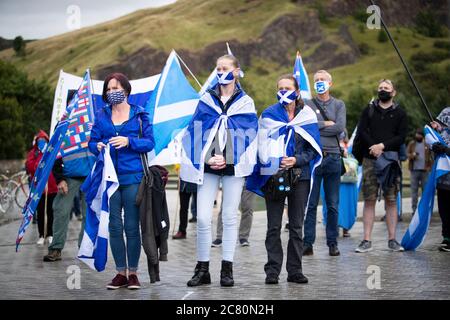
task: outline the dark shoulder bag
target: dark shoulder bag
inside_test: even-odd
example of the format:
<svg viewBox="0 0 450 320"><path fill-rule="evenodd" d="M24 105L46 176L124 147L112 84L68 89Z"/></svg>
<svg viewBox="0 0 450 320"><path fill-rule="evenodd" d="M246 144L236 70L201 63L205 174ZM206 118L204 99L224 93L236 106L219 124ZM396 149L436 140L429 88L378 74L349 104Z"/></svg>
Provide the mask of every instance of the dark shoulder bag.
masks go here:
<svg viewBox="0 0 450 320"><path fill-rule="evenodd" d="M357 130L353 143L352 149L352 153L353 155L360 165L362 165L364 155L364 151L367 147L363 141L362 142L361 130L370 130L367 128L360 128L360 124L358 122ZM367 106L369 107L368 116L369 122L372 117L374 112L374 108L372 103L371 103Z"/></svg>
<svg viewBox="0 0 450 320"><path fill-rule="evenodd" d="M148 162L147 153L140 153L141 162L143 167L145 179L149 179L151 174L151 168L153 167L157 169L162 179L164 188L166 186L168 179L169 172L166 168L162 166L156 165L150 167ZM143 137L142 121L139 117L139 138Z"/></svg>
<svg viewBox="0 0 450 320"><path fill-rule="evenodd" d="M340 152L341 171L341 176L345 174L346 173L346 169L343 158L344 158L344 150L341 148L338 136L337 135L335 136ZM322 116L325 121L329 121L329 119L326 114L325 112L316 100L315 98L312 100L315 105L320 112Z"/></svg>
<svg viewBox="0 0 450 320"><path fill-rule="evenodd" d="M292 193L295 186L299 181L301 173L301 168L290 168L288 169L281 169L275 174L271 176L267 182L261 189L263 192L265 197L271 200L281 200Z"/></svg>

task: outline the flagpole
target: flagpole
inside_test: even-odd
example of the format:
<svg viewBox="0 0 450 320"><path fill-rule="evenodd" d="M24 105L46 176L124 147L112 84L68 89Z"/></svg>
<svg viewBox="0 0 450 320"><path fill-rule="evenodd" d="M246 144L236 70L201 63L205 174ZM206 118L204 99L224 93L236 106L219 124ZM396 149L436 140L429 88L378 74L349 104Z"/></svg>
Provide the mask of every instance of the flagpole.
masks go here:
<svg viewBox="0 0 450 320"><path fill-rule="evenodd" d="M45 197L44 214L44 244L47 237L47 222L48 224L47 217L47 202L48 188L48 184L47 182L45 189Z"/></svg>
<svg viewBox="0 0 450 320"><path fill-rule="evenodd" d="M434 119L426 103L424 98L415 81L406 63L389 31L380 13L379 15L377 11L375 11L378 15L383 26L390 40L400 59L413 85L416 91L419 96L423 106L428 116L433 123ZM373 0L369 0L372 5L376 7L376 5Z"/></svg>
<svg viewBox="0 0 450 320"><path fill-rule="evenodd" d="M200 88L201 90L202 86L198 80L194 75L192 72L183 60L178 54L175 50L176 57L177 56L184 66L188 71L190 74L194 79Z"/></svg>

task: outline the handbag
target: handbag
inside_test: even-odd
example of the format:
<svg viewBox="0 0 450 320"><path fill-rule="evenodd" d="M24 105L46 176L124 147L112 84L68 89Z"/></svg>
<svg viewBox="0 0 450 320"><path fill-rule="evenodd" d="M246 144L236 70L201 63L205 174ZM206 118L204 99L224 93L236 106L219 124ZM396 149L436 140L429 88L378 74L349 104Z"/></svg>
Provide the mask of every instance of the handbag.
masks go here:
<svg viewBox="0 0 450 320"><path fill-rule="evenodd" d="M338 136L335 136L337 143L339 147L340 152L341 168L341 176L342 176L346 173L346 169L345 164L343 159L345 158L344 155L344 150L341 148ZM317 108L320 112L322 116L325 121L329 121L329 119L324 111L316 100L317 99L312 99L313 102Z"/></svg>
<svg viewBox="0 0 450 320"><path fill-rule="evenodd" d="M165 188L168 181L169 172L168 171L165 167L158 165L156 165L150 166L148 161L147 154L145 153L140 153L141 162L143 169L144 173L144 177L148 180L151 174L151 168L156 168L158 171L160 175L163 182L163 187ZM142 121L139 117L139 138L142 138L143 135L142 130Z"/></svg>
<svg viewBox="0 0 450 320"><path fill-rule="evenodd" d="M351 156L346 157L348 158L343 158L343 160L346 170L345 174L341 176L341 183L357 183L358 181L358 169L359 165L358 160Z"/></svg>
<svg viewBox="0 0 450 320"><path fill-rule="evenodd" d="M288 195L292 194L294 188L299 181L301 173L301 168L290 168L288 169L280 169L276 174L272 175L266 183L261 189L263 192L265 197L271 200L283 200Z"/></svg>

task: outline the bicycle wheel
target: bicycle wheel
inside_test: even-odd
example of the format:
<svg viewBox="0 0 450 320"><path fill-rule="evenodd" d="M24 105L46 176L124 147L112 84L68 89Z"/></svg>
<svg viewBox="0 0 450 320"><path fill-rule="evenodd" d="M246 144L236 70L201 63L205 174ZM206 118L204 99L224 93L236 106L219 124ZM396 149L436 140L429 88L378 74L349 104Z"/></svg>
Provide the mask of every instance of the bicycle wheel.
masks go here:
<svg viewBox="0 0 450 320"><path fill-rule="evenodd" d="M21 183L21 184L17 186L14 197L16 205L21 209L24 207L29 195L29 184L27 183Z"/></svg>
<svg viewBox="0 0 450 320"><path fill-rule="evenodd" d="M14 193L15 189L18 185L15 181L10 180L3 184L1 188L0 193L0 206L2 213L6 213L10 208L13 202Z"/></svg>

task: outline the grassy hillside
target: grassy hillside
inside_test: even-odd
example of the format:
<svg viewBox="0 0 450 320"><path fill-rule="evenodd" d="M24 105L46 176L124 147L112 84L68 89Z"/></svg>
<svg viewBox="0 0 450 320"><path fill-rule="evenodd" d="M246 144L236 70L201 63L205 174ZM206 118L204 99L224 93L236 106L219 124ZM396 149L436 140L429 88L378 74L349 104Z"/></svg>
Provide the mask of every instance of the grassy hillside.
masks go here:
<svg viewBox="0 0 450 320"><path fill-rule="evenodd" d="M27 45L27 55L23 58L16 57L11 49L0 51L0 58L11 62L27 72L31 78L48 80L53 87L56 83L59 69L81 75L85 68L90 67L95 75L95 70L101 66L113 64L144 47L149 47L169 53L172 48L189 50L194 53L213 43L230 40L236 40L243 43L257 39L268 25L283 15L290 14L298 15L300 20L306 13L318 10L317 1L309 5L300 5L288 0L228 0L226 7L221 0L179 0L175 4L155 9L141 10L113 21L50 38L32 42ZM358 16L330 17L324 18L318 9L323 40L338 45L332 54L348 49L342 42L338 30L343 25L347 26L355 45L361 51L356 62L330 69L334 82L333 93L346 101L353 89L360 88L369 100L376 87L378 79L389 78L395 81L404 77L404 70L390 42L378 42L379 30L368 30ZM262 109L275 101L275 81L280 74L291 72L296 49L301 50L312 83L313 68L320 67L320 60L313 65L308 63L321 43L292 44L292 64L281 65L275 61L259 57L252 60L251 65L242 65L246 75L242 82L247 92L255 99L258 109ZM401 27L392 27L391 31L401 51L408 61L418 51L429 53L435 50L434 43L442 39L424 37L411 28ZM200 81L204 81L213 65L209 65L204 67L197 75ZM446 58L440 60L438 66L445 70L450 64L449 53Z"/></svg>
<svg viewBox="0 0 450 320"><path fill-rule="evenodd" d="M31 77L36 78L41 76L54 82L57 78L59 69L80 73L88 66L95 70L97 66L117 61L122 55L133 52L146 45L168 52L173 48L178 49L182 48L193 50L199 49L211 43L223 40L234 39L245 41L258 36L265 25L284 14L301 10L302 9L289 1L253 1L229 0L226 7L221 5L222 1L216 0L179 0L175 4L155 9L141 10L113 21L31 43L27 47L27 57L23 59L14 57L12 49L0 52L0 59L10 60L27 71Z"/></svg>

